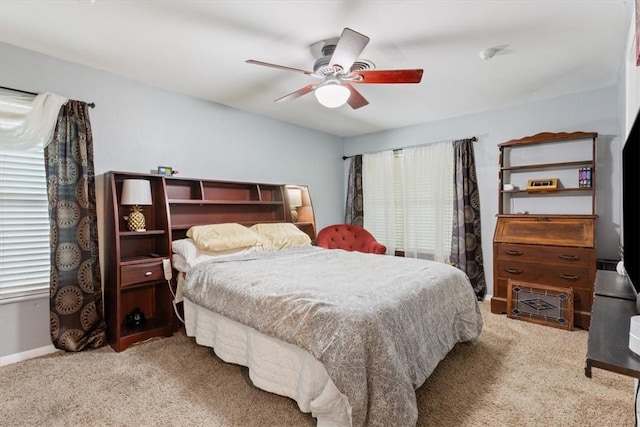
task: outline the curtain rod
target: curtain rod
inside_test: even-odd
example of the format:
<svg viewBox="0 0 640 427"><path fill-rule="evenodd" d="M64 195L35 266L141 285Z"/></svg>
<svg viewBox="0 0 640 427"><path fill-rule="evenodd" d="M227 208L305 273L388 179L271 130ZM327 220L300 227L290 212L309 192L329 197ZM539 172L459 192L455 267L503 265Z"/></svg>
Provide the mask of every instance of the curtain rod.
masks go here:
<svg viewBox="0 0 640 427"><path fill-rule="evenodd" d="M470 138L469 138L472 142L476 142L478 137L474 136ZM353 157L356 155L353 155L349 156L343 156L342 159L345 160ZM404 148L394 148L396 149L391 149L392 151L401 150ZM438 142L433 142L431 143L426 144L422 144L420 145L425 145L437 143ZM464 138L462 139L466 139L468 138ZM443 141L442 141L440 142L445 142Z"/></svg>
<svg viewBox="0 0 640 427"><path fill-rule="evenodd" d="M0 89L3 89L17 92L25 94L33 95L36 96L40 94L38 93L33 92L17 89L4 86L0 86ZM93 108L95 107L95 103L91 102L86 104L91 108Z"/></svg>

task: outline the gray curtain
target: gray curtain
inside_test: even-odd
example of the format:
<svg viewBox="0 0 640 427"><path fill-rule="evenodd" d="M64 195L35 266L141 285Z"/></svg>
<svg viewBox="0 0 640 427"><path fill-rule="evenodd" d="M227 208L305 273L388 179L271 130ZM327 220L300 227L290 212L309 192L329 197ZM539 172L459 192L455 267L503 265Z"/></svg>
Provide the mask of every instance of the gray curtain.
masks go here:
<svg viewBox="0 0 640 427"><path fill-rule="evenodd" d="M362 155L356 155L351 158L349 171L346 204L345 219L345 223L363 227L363 200L362 177Z"/></svg>
<svg viewBox="0 0 640 427"><path fill-rule="evenodd" d="M486 291L486 283L484 271L481 240L481 225L479 192L477 182L473 144L473 139L454 141L455 173L455 178L454 224L453 229L451 262L458 268L465 272L468 276L479 300L485 299Z"/></svg>
<svg viewBox="0 0 640 427"><path fill-rule="evenodd" d="M54 347L67 351L79 351L101 347L106 344L106 326L103 318L101 275L99 261L92 137L88 105L84 102L69 100L60 110L53 139L45 150L45 163L49 205L51 254L50 301L50 332Z"/></svg>

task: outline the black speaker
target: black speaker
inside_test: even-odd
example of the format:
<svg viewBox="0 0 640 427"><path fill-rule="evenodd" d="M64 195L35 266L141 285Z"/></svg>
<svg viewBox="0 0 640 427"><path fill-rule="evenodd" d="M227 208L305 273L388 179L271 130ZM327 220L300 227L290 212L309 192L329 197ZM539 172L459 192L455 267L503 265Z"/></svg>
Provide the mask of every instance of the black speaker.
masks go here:
<svg viewBox="0 0 640 427"><path fill-rule="evenodd" d="M145 315L137 306L134 310L127 314L124 322L124 326L129 327L137 327L143 325L145 322Z"/></svg>

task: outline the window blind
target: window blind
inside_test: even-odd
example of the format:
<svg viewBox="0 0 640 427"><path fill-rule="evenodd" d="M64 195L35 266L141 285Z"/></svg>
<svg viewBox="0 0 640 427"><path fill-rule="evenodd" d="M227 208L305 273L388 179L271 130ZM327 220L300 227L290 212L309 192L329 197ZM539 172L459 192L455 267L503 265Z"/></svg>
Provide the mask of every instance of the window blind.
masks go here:
<svg viewBox="0 0 640 427"><path fill-rule="evenodd" d="M390 151L363 155L364 225L377 239L389 248L405 252L405 256L432 259L448 263L451 250L451 239L453 219L454 183L454 172L453 145L449 143L441 143Z"/></svg>
<svg viewBox="0 0 640 427"><path fill-rule="evenodd" d="M46 179L43 151L11 150L6 148L4 144L0 144L0 302L13 298L47 294L50 280L50 248L49 237L50 233ZM1 114L0 126L11 126L10 115ZM7 114L6 103L1 103L0 108ZM29 102L27 98L24 108L28 109ZM12 103L14 109L18 106Z"/></svg>
<svg viewBox="0 0 640 427"><path fill-rule="evenodd" d="M404 251L405 245L404 233L405 227L405 212L404 201L403 176L403 159L404 161L402 150L396 150L394 153L394 192L395 214L395 235L396 244L395 250Z"/></svg>
<svg viewBox="0 0 640 427"><path fill-rule="evenodd" d="M49 287L50 261L49 238L50 229L43 153L23 152L12 152L1 149L0 157L0 224L0 299L30 295L47 291Z"/></svg>
<svg viewBox="0 0 640 427"><path fill-rule="evenodd" d="M377 153L364 154L362 160L363 173L362 174L364 215L363 225L378 241L383 242L391 253L396 246L395 215L396 217L394 181L394 160L392 151L385 151Z"/></svg>
<svg viewBox="0 0 640 427"><path fill-rule="evenodd" d="M410 256L448 262L451 251L451 241L453 220L455 163L452 143L440 143L408 148L404 150L403 177L404 198L405 232L404 251Z"/></svg>

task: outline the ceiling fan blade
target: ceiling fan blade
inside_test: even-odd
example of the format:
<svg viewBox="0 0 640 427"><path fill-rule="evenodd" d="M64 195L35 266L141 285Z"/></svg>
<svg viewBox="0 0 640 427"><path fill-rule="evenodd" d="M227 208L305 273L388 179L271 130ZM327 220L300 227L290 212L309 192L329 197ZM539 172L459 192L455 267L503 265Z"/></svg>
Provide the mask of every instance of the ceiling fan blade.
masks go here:
<svg viewBox="0 0 640 427"><path fill-rule="evenodd" d="M329 62L329 66L339 65L344 71L349 72L353 64L368 43L370 39L366 36L348 28L344 28L342 33Z"/></svg>
<svg viewBox="0 0 640 427"><path fill-rule="evenodd" d="M349 84L344 84L344 86L348 88L351 93L350 97L348 98L347 102L353 109L357 109L365 106L369 104L369 103L354 87Z"/></svg>
<svg viewBox="0 0 640 427"><path fill-rule="evenodd" d="M287 101L291 100L296 99L313 91L318 85L308 85L291 93L275 100L275 102Z"/></svg>
<svg viewBox="0 0 640 427"><path fill-rule="evenodd" d="M311 75L315 74L311 71L285 66L254 60L251 59L246 61L246 63L264 66L283 70L299 72L307 75Z"/></svg>
<svg viewBox="0 0 640 427"><path fill-rule="evenodd" d="M355 80L351 83L368 84L383 84L406 83L420 83L422 77L423 71L422 69L407 69L405 70L381 70L357 71L355 74L362 76L362 80Z"/></svg>

